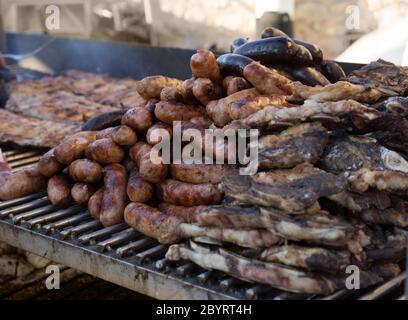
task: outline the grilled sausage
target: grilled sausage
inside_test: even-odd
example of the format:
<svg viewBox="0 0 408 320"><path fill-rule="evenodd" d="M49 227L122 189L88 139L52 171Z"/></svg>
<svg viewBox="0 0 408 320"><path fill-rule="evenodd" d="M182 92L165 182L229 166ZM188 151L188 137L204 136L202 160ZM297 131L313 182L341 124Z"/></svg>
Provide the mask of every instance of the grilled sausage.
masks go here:
<svg viewBox="0 0 408 320"><path fill-rule="evenodd" d="M227 76L223 81L223 86L224 90L227 94L227 96L231 95L235 93L249 88L250 86L248 82L242 77Z"/></svg>
<svg viewBox="0 0 408 320"><path fill-rule="evenodd" d="M68 176L64 174L60 174L52 177L48 180L47 191L50 202L54 205L61 206L65 206L69 205L72 201L71 192L71 183Z"/></svg>
<svg viewBox="0 0 408 320"><path fill-rule="evenodd" d="M224 176L231 173L236 170L230 166L218 164L189 164L184 163L180 164L170 164L170 173L172 178L180 181L189 183L198 184L210 183L214 184L219 183Z"/></svg>
<svg viewBox="0 0 408 320"><path fill-rule="evenodd" d="M132 160L135 162L139 169L139 174L140 178L148 182L153 183L157 183L163 180L167 176L168 168L166 164L162 163L162 159L153 159L156 161L152 161L151 157L151 153L152 147L146 143L138 142L130 149L129 154Z"/></svg>
<svg viewBox="0 0 408 320"><path fill-rule="evenodd" d="M101 223L105 226L110 226L118 223L122 221L123 217L123 213L126 205L126 192L127 176L126 169L122 165L118 164L112 164L104 168L104 191L101 205L100 214L100 219Z"/></svg>
<svg viewBox="0 0 408 320"><path fill-rule="evenodd" d="M189 223L197 223L197 216L200 211L205 208L207 207L205 206L198 206L190 207L178 206L168 203L162 202L159 206L159 210L164 214L170 216L174 216L179 218L184 221L182 222Z"/></svg>
<svg viewBox="0 0 408 320"><path fill-rule="evenodd" d="M127 224L143 234L159 241L160 243L169 244L175 243L181 240L178 230L178 226L182 223L182 220L174 216L170 216L162 213L157 209L141 203L130 203L125 210L124 217Z"/></svg>
<svg viewBox="0 0 408 320"><path fill-rule="evenodd" d="M137 136L135 132L128 126L124 125L120 125L122 126L118 126L102 130L97 133L97 139L109 138L117 144L123 146L130 146L134 145L137 141Z"/></svg>
<svg viewBox="0 0 408 320"><path fill-rule="evenodd" d="M228 54L226 54L222 55L217 58L217 63L223 76L234 76L243 77L243 72L244 68L252 62L255 61L250 58L243 55L236 54L232 53Z"/></svg>
<svg viewBox="0 0 408 320"><path fill-rule="evenodd" d="M153 197L154 193L154 188L152 184L141 179L137 169L133 169L130 175L127 185L127 194L129 198L132 202L136 202L145 203L149 201Z"/></svg>
<svg viewBox="0 0 408 320"><path fill-rule="evenodd" d="M172 128L170 125L163 123L160 122L155 124L149 128L146 134L146 140L148 144L153 145L157 144L157 143L161 142L162 138L167 136L170 140L172 136Z"/></svg>
<svg viewBox="0 0 408 320"><path fill-rule="evenodd" d="M209 79L201 78L199 78L195 80L193 87L193 93L195 97L201 104L206 105L211 101L214 100L219 99L222 95L222 89L219 85L214 83Z"/></svg>
<svg viewBox="0 0 408 320"><path fill-rule="evenodd" d="M346 77L346 75L343 69L335 62L330 60L327 60L323 61L320 67L320 70L323 75L332 83L338 82Z"/></svg>
<svg viewBox="0 0 408 320"><path fill-rule="evenodd" d="M46 181L45 177L40 174L36 165L32 166L32 167L13 173L9 171L4 171L0 172L0 200L8 200L20 197L36 192L40 191L46 185Z"/></svg>
<svg viewBox="0 0 408 320"><path fill-rule="evenodd" d="M265 65L268 65L280 63L287 63L306 66L310 66L313 65L313 58L310 52L305 47L297 45L293 40L285 36L280 36L278 37L264 38L264 39L248 42L237 48L234 53L246 56L259 62Z"/></svg>
<svg viewBox="0 0 408 320"><path fill-rule="evenodd" d="M221 83L222 79L221 73L214 54L210 51L205 49L200 49L190 58L190 65L192 72L193 76L200 78L207 78L216 83Z"/></svg>
<svg viewBox="0 0 408 320"><path fill-rule="evenodd" d="M82 130L87 131L95 131L119 125L121 122L122 117L126 112L128 110L118 110L116 111L108 112L94 117L83 124L82 129Z"/></svg>
<svg viewBox="0 0 408 320"><path fill-rule="evenodd" d="M190 104L197 104L198 102L195 97L193 93L193 86L196 79L195 77L183 81L181 89L181 92L183 99L182 99L185 103Z"/></svg>
<svg viewBox="0 0 408 320"><path fill-rule="evenodd" d="M125 125L130 127L138 132L144 132L152 125L153 121L153 116L151 112L146 108L138 107L134 107L136 108L129 109L122 118L122 125Z"/></svg>
<svg viewBox="0 0 408 320"><path fill-rule="evenodd" d="M50 177L55 175L61 172L64 168L64 166L56 160L54 153L54 149L51 149L41 157L38 163L38 170L43 176Z"/></svg>
<svg viewBox="0 0 408 320"><path fill-rule="evenodd" d="M164 87L160 94L160 100L163 101L177 101L182 102L183 100L182 92L181 87Z"/></svg>
<svg viewBox="0 0 408 320"><path fill-rule="evenodd" d="M69 173L73 180L77 182L92 183L96 183L102 179L102 166L98 163L94 161L87 159L80 159L71 163L68 169Z"/></svg>
<svg viewBox="0 0 408 320"><path fill-rule="evenodd" d="M262 39L274 37L288 37L288 35L279 29L273 27L269 27L265 29L264 29L262 33L261 32L261 37Z"/></svg>
<svg viewBox="0 0 408 320"><path fill-rule="evenodd" d="M81 132L65 139L63 142L54 148L54 155L57 161L62 164L68 165L77 159L83 158L85 151L89 144L95 141L96 137L96 132L92 131L87 132Z"/></svg>
<svg viewBox="0 0 408 320"><path fill-rule="evenodd" d="M124 159L125 155L124 150L110 139L100 139L90 144L86 149L85 154L88 159L93 160L103 165L107 165L115 163L120 163Z"/></svg>
<svg viewBox="0 0 408 320"><path fill-rule="evenodd" d="M155 111L155 115L159 120L168 124L172 124L174 120L175 121L186 121L192 118L204 115L205 111L202 107L191 105L187 105L182 103L162 101L156 105Z"/></svg>
<svg viewBox="0 0 408 320"><path fill-rule="evenodd" d="M71 191L71 195L74 201L78 204L83 204L88 203L88 202L91 197L95 192L95 187L91 185L86 183L79 182L74 184Z"/></svg>
<svg viewBox="0 0 408 320"><path fill-rule="evenodd" d="M175 205L179 205L187 207L191 207L201 205L212 205L220 203L222 199L222 193L212 184L192 184L169 179L164 181L157 185L157 189L159 198L164 201Z"/></svg>
<svg viewBox="0 0 408 320"><path fill-rule="evenodd" d="M88 211L93 218L98 219L99 219L100 215L100 211L103 198L104 190L104 188L102 187L96 191L90 198L88 202Z"/></svg>
<svg viewBox="0 0 408 320"><path fill-rule="evenodd" d="M160 94L164 87L181 87L182 81L180 80L167 77L158 75L159 76L150 76L145 78L138 82L136 90L143 98L148 99L153 98L160 99Z"/></svg>
<svg viewBox="0 0 408 320"><path fill-rule="evenodd" d="M239 47L248 42L246 39L242 38L236 38L236 40L235 38L231 44L230 49L231 52L235 52L233 51L235 50Z"/></svg>

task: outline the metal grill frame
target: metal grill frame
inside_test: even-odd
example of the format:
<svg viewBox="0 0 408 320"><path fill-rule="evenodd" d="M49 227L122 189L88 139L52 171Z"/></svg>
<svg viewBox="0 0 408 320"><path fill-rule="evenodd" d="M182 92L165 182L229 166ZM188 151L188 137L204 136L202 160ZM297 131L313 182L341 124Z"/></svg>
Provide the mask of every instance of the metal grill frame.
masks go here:
<svg viewBox="0 0 408 320"><path fill-rule="evenodd" d="M406 277L405 272L393 279L374 288L358 291L342 290L326 297L283 292L264 285L247 283L215 271L207 271L189 262L168 262L164 257L167 247L135 231L124 223L105 228L88 214L86 207L74 205L64 209L51 205L43 190L37 194L8 201L0 202L0 240L48 259L157 299L215 300L222 299L273 299L277 300L322 299L326 300L351 298L356 299L379 299L401 288ZM4 153L13 171L18 170L37 162L41 151L9 150ZM404 299L403 295L397 299Z"/></svg>

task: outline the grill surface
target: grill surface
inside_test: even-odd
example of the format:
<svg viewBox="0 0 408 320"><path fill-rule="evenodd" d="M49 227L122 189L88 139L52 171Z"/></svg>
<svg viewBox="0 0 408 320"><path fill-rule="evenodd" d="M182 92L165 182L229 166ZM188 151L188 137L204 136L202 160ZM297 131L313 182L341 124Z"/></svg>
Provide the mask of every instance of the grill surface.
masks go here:
<svg viewBox="0 0 408 320"><path fill-rule="evenodd" d="M343 290L326 297L286 293L266 286L247 283L214 271L208 271L190 263L171 263L165 260L166 247L130 228L124 223L105 228L97 221L93 220L87 212L86 207L76 206L62 209L51 205L44 190L36 194L0 203L0 240L60 263L151 297L161 299L274 299L278 300L315 299L377 299L381 298L394 299L404 299L403 292L404 281L406 276L405 272L382 285L370 289L355 291ZM19 170L38 161L42 152L35 150L4 149L4 154L13 170Z"/></svg>

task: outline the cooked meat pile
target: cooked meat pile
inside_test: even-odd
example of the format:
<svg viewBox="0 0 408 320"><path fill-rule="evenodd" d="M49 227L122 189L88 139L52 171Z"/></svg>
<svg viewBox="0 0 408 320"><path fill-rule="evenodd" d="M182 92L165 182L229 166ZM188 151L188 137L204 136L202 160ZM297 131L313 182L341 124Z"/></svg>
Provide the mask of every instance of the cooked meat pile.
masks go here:
<svg viewBox="0 0 408 320"><path fill-rule="evenodd" d="M406 95L407 70L380 60L356 71L347 79L338 64L323 60L321 50L313 45L291 39L278 30L269 28L263 34L263 39L250 42L234 41L231 53L217 58L210 51L202 49L191 57L192 78L183 81L162 76L150 76L137 82L71 72L64 76L16 85L7 107L23 116L4 111L10 117L37 117L38 125L52 131L51 121L64 121L66 128L112 108L129 108L122 116L107 114L92 120L91 131L82 131L69 136L59 143L50 142L46 137L31 140L21 132L1 127L0 137L26 144L41 145L54 146L31 171L13 174L6 170L0 173L7 183L0 185L0 199L9 199L27 194L42 186L46 176L49 198L54 205L86 204L91 215L107 227L124 221L140 232L170 246L166 255L168 261L189 260L207 269L217 270L246 281L261 283L287 291L326 295L345 287L348 265L360 267L360 287L364 288L394 277L400 272L399 263L405 256L406 241L402 228L408 227L408 163L406 159L407 106ZM167 140L175 143L176 130L184 133L196 128L201 138L207 128L231 129L235 135L239 130L258 129L261 134L256 144L248 142L246 148L258 147L258 161L255 175L241 175L240 165L179 162L165 163L163 153L154 152L154 146ZM226 160L236 152L225 139L221 146L204 140L182 143L183 153L192 151ZM61 130L44 135L66 135ZM180 127L173 127L174 121L180 121Z"/></svg>

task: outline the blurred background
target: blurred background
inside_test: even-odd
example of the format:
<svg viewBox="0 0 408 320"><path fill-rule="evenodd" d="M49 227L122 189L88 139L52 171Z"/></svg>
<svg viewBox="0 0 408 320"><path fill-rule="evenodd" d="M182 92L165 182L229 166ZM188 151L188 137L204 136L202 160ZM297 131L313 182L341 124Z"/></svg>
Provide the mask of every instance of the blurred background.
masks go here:
<svg viewBox="0 0 408 320"><path fill-rule="evenodd" d="M365 63L380 57L398 64L408 65L408 0L222 0L52 0L0 0L1 16L4 30L14 32L46 33L59 36L147 44L158 46L189 48L204 47L224 51L228 50L231 40L238 36L252 38L258 37L263 27L272 26L280 28L297 38L312 42L322 47L328 58L343 61ZM49 5L57 6L61 17L57 28L47 28L46 20L50 12L46 10Z"/></svg>

